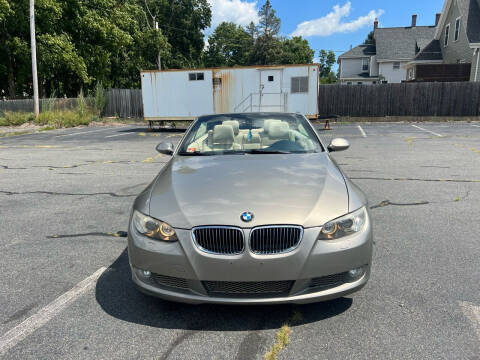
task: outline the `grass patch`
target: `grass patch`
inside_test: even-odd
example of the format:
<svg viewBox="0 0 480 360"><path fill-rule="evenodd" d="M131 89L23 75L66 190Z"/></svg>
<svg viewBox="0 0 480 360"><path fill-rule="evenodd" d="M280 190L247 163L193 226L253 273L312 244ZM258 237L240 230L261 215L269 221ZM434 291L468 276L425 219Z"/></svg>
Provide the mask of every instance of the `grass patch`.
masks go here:
<svg viewBox="0 0 480 360"><path fill-rule="evenodd" d="M9 111L5 112L3 117L0 117L0 126L17 126L31 121L35 118L34 117L33 113L21 112L12 112Z"/></svg>
<svg viewBox="0 0 480 360"><path fill-rule="evenodd" d="M276 360L279 353L279 352L287 346L289 342L289 336L291 332L291 331L290 327L286 324L285 323L277 333L276 336L276 341L269 352L265 355L264 359L267 360Z"/></svg>
<svg viewBox="0 0 480 360"><path fill-rule="evenodd" d="M63 128L74 127L82 125L88 125L94 118L93 113L86 111L65 110L63 111L52 111L42 112L37 119L34 120L34 123L38 125L46 125L47 128L54 129Z"/></svg>

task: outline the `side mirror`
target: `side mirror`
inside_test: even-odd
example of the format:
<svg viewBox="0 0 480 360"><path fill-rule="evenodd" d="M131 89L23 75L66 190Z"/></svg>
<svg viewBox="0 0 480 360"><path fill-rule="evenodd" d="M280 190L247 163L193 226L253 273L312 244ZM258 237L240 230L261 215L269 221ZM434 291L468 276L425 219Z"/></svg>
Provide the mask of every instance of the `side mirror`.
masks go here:
<svg viewBox="0 0 480 360"><path fill-rule="evenodd" d="M328 150L331 152L335 152L347 150L350 146L349 142L345 139L341 138L336 138L334 139L333 139L328 147Z"/></svg>
<svg viewBox="0 0 480 360"><path fill-rule="evenodd" d="M174 147L172 143L168 142L161 142L163 143L159 143L156 147L157 152L162 153L160 154L172 155L174 151Z"/></svg>

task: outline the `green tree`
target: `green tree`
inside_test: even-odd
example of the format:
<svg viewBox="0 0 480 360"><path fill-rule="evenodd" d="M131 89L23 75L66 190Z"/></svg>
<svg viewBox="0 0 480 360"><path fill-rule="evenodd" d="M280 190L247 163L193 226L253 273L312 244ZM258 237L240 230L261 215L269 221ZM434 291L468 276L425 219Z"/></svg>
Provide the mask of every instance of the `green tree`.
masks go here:
<svg viewBox="0 0 480 360"><path fill-rule="evenodd" d="M336 60L336 57L334 52L330 50L331 51L327 51L322 49L319 53L320 74L319 74L321 78L327 78L329 75Z"/></svg>
<svg viewBox="0 0 480 360"><path fill-rule="evenodd" d="M270 64L277 64L281 62L282 41L278 36L281 22L279 18L275 15L276 13L269 0L267 0L258 13L260 18L259 24L257 28L258 33L250 61L255 64L269 65Z"/></svg>
<svg viewBox="0 0 480 360"><path fill-rule="evenodd" d="M54 92L60 95L76 96L82 87L85 91L92 89L99 80L106 87L139 87L139 70L157 67L157 57L160 53L164 65L171 67L195 66L201 62L201 55L204 47L203 32L210 24L211 12L207 0L147 0L152 2L152 12L160 25L160 29L155 29L145 0L35 0L37 40L37 51L41 96L48 96ZM21 96L25 93L31 95L31 71L29 23L29 0L0 0L0 95Z"/></svg>
<svg viewBox="0 0 480 360"><path fill-rule="evenodd" d="M211 25L211 9L207 0L139 0L143 5L146 14L151 15L155 17L163 34L167 39L171 47L171 56L164 62L165 68L179 68L200 66L204 47L204 31Z"/></svg>
<svg viewBox="0 0 480 360"><path fill-rule="evenodd" d="M248 61L249 52L253 43L251 37L244 28L231 22L223 22L214 30L213 34L208 37L208 48L205 55L205 65L209 67L245 65Z"/></svg>
<svg viewBox="0 0 480 360"><path fill-rule="evenodd" d="M291 38L283 41L282 48L282 52L281 63L286 64L306 64L314 62L313 61L315 51L311 49L307 40L299 36Z"/></svg>
<svg viewBox="0 0 480 360"><path fill-rule="evenodd" d="M375 43L374 35L374 31L371 31L367 36L367 37L364 42L364 44L374 45Z"/></svg>

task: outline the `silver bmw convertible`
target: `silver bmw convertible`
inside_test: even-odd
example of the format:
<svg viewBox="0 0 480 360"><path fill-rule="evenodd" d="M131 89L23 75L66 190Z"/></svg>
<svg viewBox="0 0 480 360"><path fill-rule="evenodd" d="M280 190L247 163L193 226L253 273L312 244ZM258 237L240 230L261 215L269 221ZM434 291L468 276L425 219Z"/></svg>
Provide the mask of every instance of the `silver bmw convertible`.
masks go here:
<svg viewBox="0 0 480 360"><path fill-rule="evenodd" d="M168 300L191 303L252 304L307 303L338 298L359 290L368 282L372 257L372 227L366 199L362 191L347 178L330 156L331 152L346 150L350 145L345 139L336 138L326 147L309 121L300 114L266 113L247 113L201 116L191 125L176 148L170 143L159 143L156 151L172 156L153 181L135 200L129 224L128 251L133 281L142 292Z"/></svg>

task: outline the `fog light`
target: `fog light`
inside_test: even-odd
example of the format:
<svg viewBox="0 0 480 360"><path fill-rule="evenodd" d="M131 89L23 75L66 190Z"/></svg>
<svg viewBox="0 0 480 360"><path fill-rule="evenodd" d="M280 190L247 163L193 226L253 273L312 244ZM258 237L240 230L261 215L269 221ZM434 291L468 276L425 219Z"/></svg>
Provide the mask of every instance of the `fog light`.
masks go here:
<svg viewBox="0 0 480 360"><path fill-rule="evenodd" d="M363 267L356 268L348 271L347 274L347 281L352 282L359 280L365 273L365 267L361 266Z"/></svg>
<svg viewBox="0 0 480 360"><path fill-rule="evenodd" d="M151 272L147 270L143 270L142 273L142 275L146 278L150 278L151 274Z"/></svg>

